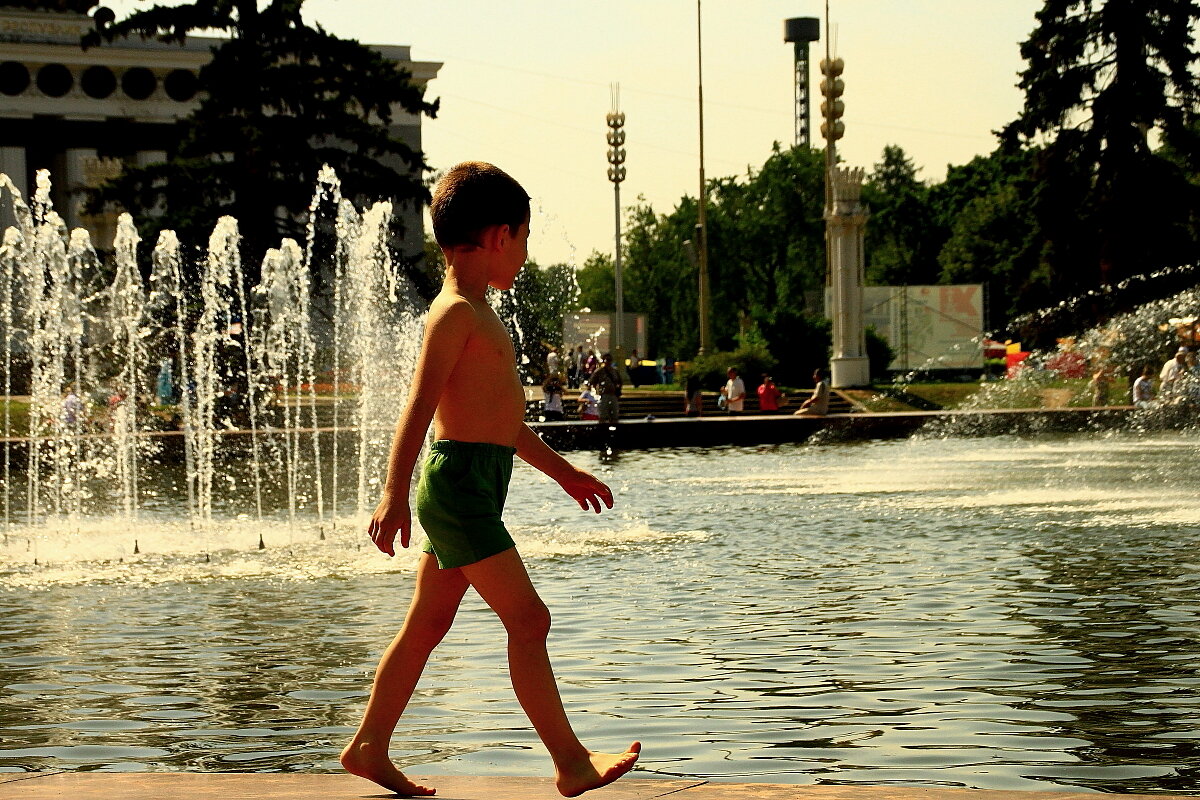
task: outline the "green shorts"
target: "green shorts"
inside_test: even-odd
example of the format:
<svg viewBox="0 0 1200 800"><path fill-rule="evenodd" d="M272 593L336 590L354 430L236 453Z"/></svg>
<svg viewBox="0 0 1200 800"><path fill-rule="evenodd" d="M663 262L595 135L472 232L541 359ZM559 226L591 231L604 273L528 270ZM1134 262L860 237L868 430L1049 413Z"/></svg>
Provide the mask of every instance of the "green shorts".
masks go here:
<svg viewBox="0 0 1200 800"><path fill-rule="evenodd" d="M439 440L432 444L418 484L416 496L416 515L428 539L422 551L436 555L440 569L455 568L471 564L515 546L501 518L513 467L514 448L496 444Z"/></svg>

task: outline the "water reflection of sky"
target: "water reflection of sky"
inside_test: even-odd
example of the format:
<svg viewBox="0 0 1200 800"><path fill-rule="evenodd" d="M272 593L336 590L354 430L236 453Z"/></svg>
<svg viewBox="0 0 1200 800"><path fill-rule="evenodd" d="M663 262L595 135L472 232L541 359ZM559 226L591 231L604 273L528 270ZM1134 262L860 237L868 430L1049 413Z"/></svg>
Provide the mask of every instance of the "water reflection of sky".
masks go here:
<svg viewBox="0 0 1200 800"><path fill-rule="evenodd" d="M572 456L610 481L619 494L616 513L588 516L532 469L518 468L507 514L512 530L555 617L552 651L569 708L584 742L616 748L637 737L645 743L644 768L654 773L771 782L936 784L1011 789L1069 786L1114 791L1199 793L1200 649L1198 477L1188 467L1199 438L1121 434L1040 439L960 439L623 454L604 465L588 453ZM327 530L235 519L201 533L152 510L150 522L92 521L30 537L11 533L0 566L0 769L328 770L361 711L376 659L404 615L414 554L391 561L370 551L356 525ZM548 774L548 762L510 693L498 621L473 595L433 662L395 741L394 756L419 773ZM142 553L128 552L135 533Z"/></svg>

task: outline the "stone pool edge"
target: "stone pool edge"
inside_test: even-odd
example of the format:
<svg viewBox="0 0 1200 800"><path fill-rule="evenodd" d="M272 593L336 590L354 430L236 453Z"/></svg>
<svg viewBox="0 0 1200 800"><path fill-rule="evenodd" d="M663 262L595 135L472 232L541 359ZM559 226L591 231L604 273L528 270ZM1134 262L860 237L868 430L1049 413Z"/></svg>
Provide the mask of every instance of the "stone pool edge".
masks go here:
<svg viewBox="0 0 1200 800"><path fill-rule="evenodd" d="M162 800L173 796L199 800L333 800L396 797L361 779L345 774L265 773L137 773L49 772L41 773L0 773L0 800ZM948 787L813 785L726 782L697 779L652 779L628 777L585 796L613 800L651 800L664 797L699 800L1094 800L1096 793L1057 790L1035 791L965 789ZM560 797L548 777L412 776L437 787L440 800L553 800ZM1188 795L1125 795L1129 798L1182 798Z"/></svg>
<svg viewBox="0 0 1200 800"><path fill-rule="evenodd" d="M560 450L617 450L792 443L803 442L821 431L824 441L848 441L907 437L925 428L936 430L941 425L954 436L993 435L1006 433L1031 434L1140 427L1151 428L1178 428L1194 418L1194 410L1175 408L1141 410L1128 406L893 412L859 412L832 414L824 417L801 417L790 415L751 415L623 420L614 425L572 421L529 423L530 427L553 448Z"/></svg>

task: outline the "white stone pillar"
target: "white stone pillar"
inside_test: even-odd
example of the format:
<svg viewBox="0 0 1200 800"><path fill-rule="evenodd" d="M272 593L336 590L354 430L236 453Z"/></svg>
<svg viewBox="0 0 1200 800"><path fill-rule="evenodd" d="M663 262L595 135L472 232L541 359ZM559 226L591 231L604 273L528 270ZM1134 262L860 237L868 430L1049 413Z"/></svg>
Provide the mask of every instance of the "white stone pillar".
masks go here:
<svg viewBox="0 0 1200 800"><path fill-rule="evenodd" d="M27 202L29 198L27 179L27 171L26 152L24 147L14 146L0 147L0 173L6 174ZM11 198L4 196L0 196L0 233L6 228L15 224L16 220L12 210Z"/></svg>
<svg viewBox="0 0 1200 800"><path fill-rule="evenodd" d="M154 164L163 163L167 161L167 155L166 151L156 150L151 151L138 151L136 155L136 167L145 167Z"/></svg>
<svg viewBox="0 0 1200 800"><path fill-rule="evenodd" d="M831 384L832 388L866 387L870 382L869 362L866 354L863 309L864 255L864 235L868 214L861 202L861 189L865 174L864 169L835 167L831 171L833 208L825 214L831 252L832 326L833 350Z"/></svg>
<svg viewBox="0 0 1200 800"><path fill-rule="evenodd" d="M65 189L68 197L66 209L58 209L68 228L72 229L84 226L83 209L86 202L84 191L91 186L89 173L97 157L96 149L72 148L65 151Z"/></svg>
<svg viewBox="0 0 1200 800"><path fill-rule="evenodd" d="M147 167L156 164L160 164L164 163L168 160L166 151L158 150L151 151L137 151L135 159L135 165L140 168ZM153 208L145 211L145 215L152 219L156 219L162 216L164 212L164 204L161 197Z"/></svg>

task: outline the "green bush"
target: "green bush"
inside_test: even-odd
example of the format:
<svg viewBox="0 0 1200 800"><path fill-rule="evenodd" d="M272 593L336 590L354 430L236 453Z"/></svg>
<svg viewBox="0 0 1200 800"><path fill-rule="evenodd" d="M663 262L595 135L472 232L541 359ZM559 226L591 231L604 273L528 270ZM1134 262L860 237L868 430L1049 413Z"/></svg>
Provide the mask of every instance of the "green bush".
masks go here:
<svg viewBox="0 0 1200 800"><path fill-rule="evenodd" d="M738 346L733 352L717 351L700 356L693 360L680 380L693 376L699 378L702 388L708 391L718 391L727 382L727 372L730 367L737 368L749 392L759 385L763 373L770 373L778 362L768 349L766 341L756 327L751 326L747 332L738 336Z"/></svg>
<svg viewBox="0 0 1200 800"><path fill-rule="evenodd" d="M865 348L869 363L869 376L872 381L881 380L887 376L889 365L895 357L895 353L886 338L877 331L874 326L867 326L865 333Z"/></svg>
<svg viewBox="0 0 1200 800"><path fill-rule="evenodd" d="M811 375L816 367L828 371L830 362L831 322L820 315L802 312L789 314L777 313L771 323L763 325L763 331L778 362L773 368L773 376L778 385L794 387L812 387Z"/></svg>

